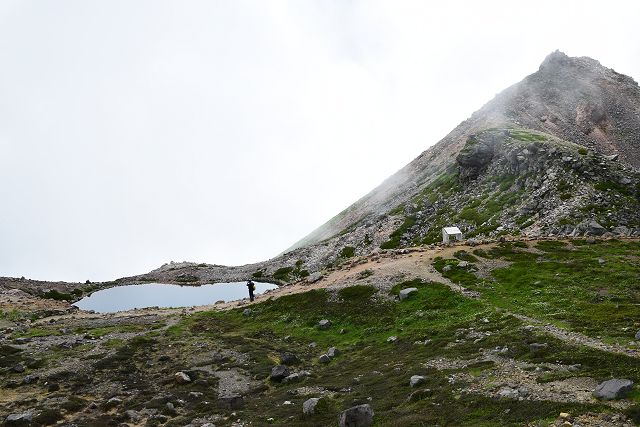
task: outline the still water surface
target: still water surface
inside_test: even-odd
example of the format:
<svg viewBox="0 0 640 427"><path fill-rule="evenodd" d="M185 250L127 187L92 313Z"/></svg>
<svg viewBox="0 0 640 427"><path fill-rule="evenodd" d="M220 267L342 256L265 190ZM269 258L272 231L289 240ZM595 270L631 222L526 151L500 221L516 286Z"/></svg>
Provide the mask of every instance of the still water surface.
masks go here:
<svg viewBox="0 0 640 427"><path fill-rule="evenodd" d="M82 299L74 304L82 310L93 310L100 313L105 313L157 306L162 308L195 306L212 304L220 300L227 302L248 297L248 290L245 282L235 282L231 283L220 283L197 286L187 286L151 283L147 284L121 286L98 291L89 296ZM260 294L268 290L277 288L277 286L269 283L254 282L256 287L255 294Z"/></svg>

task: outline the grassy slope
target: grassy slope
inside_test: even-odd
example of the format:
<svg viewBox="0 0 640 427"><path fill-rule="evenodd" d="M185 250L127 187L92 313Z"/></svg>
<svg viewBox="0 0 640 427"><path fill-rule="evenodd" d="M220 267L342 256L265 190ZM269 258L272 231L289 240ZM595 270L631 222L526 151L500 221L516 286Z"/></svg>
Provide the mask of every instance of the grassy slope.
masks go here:
<svg viewBox="0 0 640 427"><path fill-rule="evenodd" d="M480 256L512 260L512 265L494 272L495 279L484 283L455 265L457 260L439 260L436 267L454 266L446 275L480 291L484 299L469 299L438 283L406 282L395 286L394 293L405 287L418 287L418 293L405 301L395 302L366 286L354 286L334 294L321 289L252 305L252 315L244 316L241 310L203 312L184 317L179 323L164 330L158 326L131 340L109 340L107 346L116 349L115 354L87 356L88 345L67 349L53 349L38 363L53 366L62 358L76 357L88 360L94 367L90 378L77 371L59 375L64 391L77 395L64 411L69 417L96 397L87 386L118 380L131 393L120 408L91 418L91 425L100 426L126 421L124 410L156 407L166 414L166 399L186 402L164 425L183 426L198 416L222 414L230 419L215 424L228 425L237 418L265 426L270 417L274 426L333 426L341 410L359 403L370 403L376 412L376 426L451 425L514 425L555 419L560 411L579 413L607 411L603 405L497 399L463 392L466 383L449 381L450 375L466 371L476 376L491 368L491 363L446 370L426 369L423 362L440 357L471 359L482 354L482 349L508 346L508 357L534 363L582 364L580 372L557 372L542 378L541 382L574 375L591 376L601 381L617 375L640 382L640 360L567 344L538 331L526 332L523 323L496 306L550 320L593 335L627 339L634 331L619 332L637 321L638 276L638 243L614 242L577 246L571 249L557 243L539 243L540 254L531 254L516 246L505 245ZM217 379L205 373L190 371L196 382L184 385L174 384L173 373L194 368L194 358L215 369L242 368L263 386L247 398L246 406L238 411L220 408L216 399ZM277 363L280 351L294 352L302 361L299 367L310 370L312 375L298 384L275 384L267 379L271 368ZM300 387L321 387L331 392L323 412L307 419L302 417L302 402L311 396L298 396L290 393ZM409 388L410 375L426 375L422 396L413 401L406 400L415 389ZM334 345L342 353L327 365L318 364L318 356ZM230 349L250 355L247 362L230 356L212 357L216 349ZM528 344L543 341L550 345L547 352L531 354ZM478 343L464 337L470 329L491 334ZM604 301L593 300L594 291L601 288L605 282L610 294ZM332 327L324 332L315 326L323 318L331 319ZM102 328L81 331L97 337L109 331ZM204 393L200 400L189 399L190 390ZM20 353L5 361L7 366L22 359ZM481 259L467 254L457 254L471 262ZM428 345L414 345L414 341L432 340ZM399 337L395 343L386 342L390 335ZM601 267L596 258L606 259ZM103 396L97 401L106 401L110 396ZM611 309L617 303L621 312ZM282 405L287 399L295 405Z"/></svg>

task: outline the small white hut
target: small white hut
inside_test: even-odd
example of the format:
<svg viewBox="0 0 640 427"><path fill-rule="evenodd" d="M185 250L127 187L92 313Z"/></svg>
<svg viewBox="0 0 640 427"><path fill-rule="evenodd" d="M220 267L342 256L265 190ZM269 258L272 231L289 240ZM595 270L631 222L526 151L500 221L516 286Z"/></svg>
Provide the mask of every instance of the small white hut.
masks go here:
<svg viewBox="0 0 640 427"><path fill-rule="evenodd" d="M462 233L458 227L446 227L442 228L442 233L443 243L448 243L451 239L458 240L462 240Z"/></svg>

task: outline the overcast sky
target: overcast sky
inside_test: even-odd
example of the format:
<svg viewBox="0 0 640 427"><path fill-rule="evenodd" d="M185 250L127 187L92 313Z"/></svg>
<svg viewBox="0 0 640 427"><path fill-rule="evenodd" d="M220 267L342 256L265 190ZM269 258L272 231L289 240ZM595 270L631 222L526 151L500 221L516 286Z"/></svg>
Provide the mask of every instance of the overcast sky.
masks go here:
<svg viewBox="0 0 640 427"><path fill-rule="evenodd" d="M639 2L536 1L523 8L522 2L458 1L248 1L48 1L0 0L0 275L56 280L105 280L146 272L168 261L193 261L237 265L272 258L352 203L433 144L501 90L535 71L545 56L557 48L572 56L590 56L621 73L640 79Z"/></svg>

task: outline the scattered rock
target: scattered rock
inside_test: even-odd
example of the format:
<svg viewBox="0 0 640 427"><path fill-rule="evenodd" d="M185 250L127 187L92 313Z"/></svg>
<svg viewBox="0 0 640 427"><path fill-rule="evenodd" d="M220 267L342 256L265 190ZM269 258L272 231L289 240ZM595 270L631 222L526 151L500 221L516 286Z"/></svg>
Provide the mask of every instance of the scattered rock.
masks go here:
<svg viewBox="0 0 640 427"><path fill-rule="evenodd" d="M585 235L592 236L600 236L607 232L605 228L595 221L588 221L585 227Z"/></svg>
<svg viewBox="0 0 640 427"><path fill-rule="evenodd" d="M134 410L129 410L125 411L125 416L130 420L134 422L136 422L140 421L141 417L140 413Z"/></svg>
<svg viewBox="0 0 640 427"><path fill-rule="evenodd" d="M530 352L535 355L535 354L539 354L546 350L548 348L548 344L546 343L533 343L529 345Z"/></svg>
<svg viewBox="0 0 640 427"><path fill-rule="evenodd" d="M319 362L324 364L329 363L331 359L327 354L324 354L319 357Z"/></svg>
<svg viewBox="0 0 640 427"><path fill-rule="evenodd" d="M281 382L285 378L290 375L290 372L287 366L283 365L278 365L273 367L271 371L270 378L273 381L277 382Z"/></svg>
<svg viewBox="0 0 640 427"><path fill-rule="evenodd" d="M502 398L516 399L520 396L518 390L510 387L502 387L497 393L497 397Z"/></svg>
<svg viewBox="0 0 640 427"><path fill-rule="evenodd" d="M180 371L174 374L174 378L176 383L180 384L184 384L189 383L192 381L190 377L185 373Z"/></svg>
<svg viewBox="0 0 640 427"><path fill-rule="evenodd" d="M171 402L167 402L165 405L165 410L167 414L172 415L177 415L177 411L174 404Z"/></svg>
<svg viewBox="0 0 640 427"><path fill-rule="evenodd" d="M320 400L320 398L310 398L303 403L303 414L306 415L311 415L315 413L316 409L317 406Z"/></svg>
<svg viewBox="0 0 640 427"><path fill-rule="evenodd" d="M635 339L638 340L640 340L640 330L638 330L635 335Z"/></svg>
<svg viewBox="0 0 640 427"><path fill-rule="evenodd" d="M329 329L330 325L331 327L331 323L330 321L326 319L323 319L319 321L318 326L319 329L324 330Z"/></svg>
<svg viewBox="0 0 640 427"><path fill-rule="evenodd" d="M243 310L243 316L247 317L251 315L252 314L252 310L249 308L247 308Z"/></svg>
<svg viewBox="0 0 640 427"><path fill-rule="evenodd" d="M399 294L399 298L401 302L402 301L408 298L409 296L418 292L418 289L414 287L410 288L402 289Z"/></svg>
<svg viewBox="0 0 640 427"><path fill-rule="evenodd" d="M330 348L329 348L326 354L329 358L333 358L337 356L339 353L339 352L336 347L332 347Z"/></svg>
<svg viewBox="0 0 640 427"><path fill-rule="evenodd" d="M243 396L239 395L229 395L227 396L222 396L218 398L218 404L222 407L226 409L241 409L244 405L244 400Z"/></svg>
<svg viewBox="0 0 640 427"><path fill-rule="evenodd" d="M599 384L593 393L594 397L605 400L611 400L624 398L632 389L633 385L633 382L627 379L612 379L603 382Z"/></svg>
<svg viewBox="0 0 640 427"><path fill-rule="evenodd" d="M616 226L612 231L612 233L616 235L627 236L631 235L631 231L628 227L624 226Z"/></svg>
<svg viewBox="0 0 640 427"><path fill-rule="evenodd" d="M284 352L280 354L280 360L281 364L286 365L293 365L299 363L300 363L300 361L296 355L290 352Z"/></svg>
<svg viewBox="0 0 640 427"><path fill-rule="evenodd" d="M397 340L397 336L391 336L387 338L387 342L391 343L395 343Z"/></svg>
<svg viewBox="0 0 640 427"><path fill-rule="evenodd" d="M424 376L416 375L412 375L410 379L410 385L411 387L415 387L422 384L426 381L426 378Z"/></svg>
<svg viewBox="0 0 640 427"><path fill-rule="evenodd" d="M30 424L33 418L33 414L30 412L25 412L23 413L19 413L9 414L6 418L4 422L4 426L11 427L19 427L31 425Z"/></svg>
<svg viewBox="0 0 640 427"><path fill-rule="evenodd" d="M12 369L13 371L17 373L21 373L25 371L25 366L21 364L16 364Z"/></svg>
<svg viewBox="0 0 640 427"><path fill-rule="evenodd" d="M322 273L318 272L314 272L314 273L307 277L306 281L311 284L320 281L323 277Z"/></svg>
<svg viewBox="0 0 640 427"><path fill-rule="evenodd" d="M362 405L354 406L342 412L339 418L339 427L369 427L373 425L373 420L374 412L369 404L364 404Z"/></svg>
<svg viewBox="0 0 640 427"><path fill-rule="evenodd" d="M116 397L111 397L105 404L106 409L111 408L121 405L119 404L122 404L122 400Z"/></svg>

